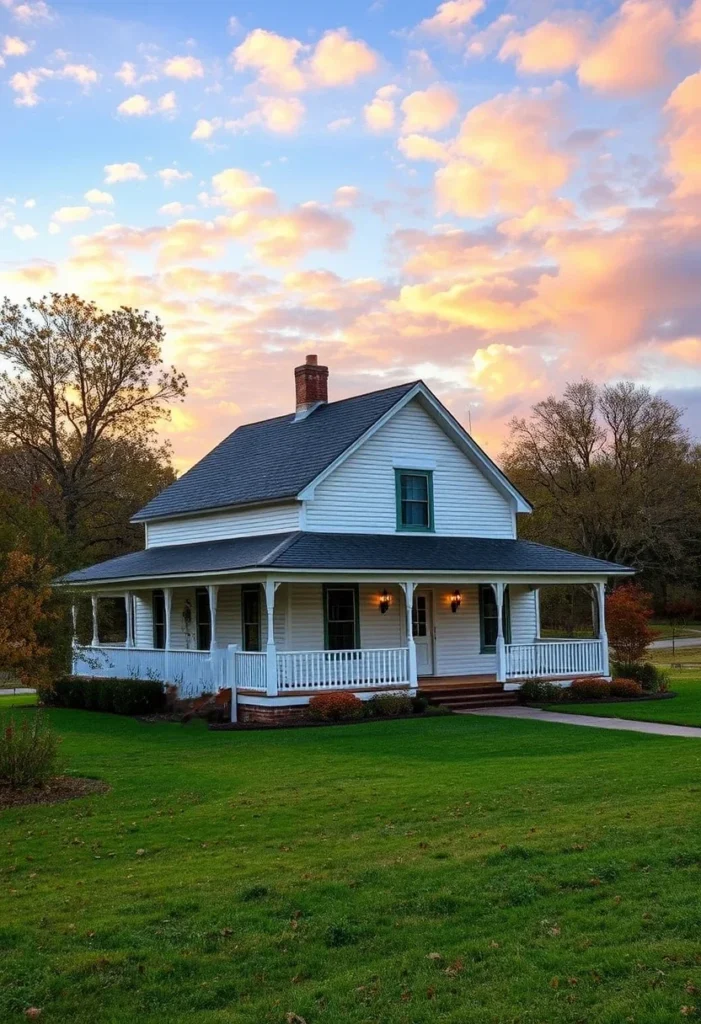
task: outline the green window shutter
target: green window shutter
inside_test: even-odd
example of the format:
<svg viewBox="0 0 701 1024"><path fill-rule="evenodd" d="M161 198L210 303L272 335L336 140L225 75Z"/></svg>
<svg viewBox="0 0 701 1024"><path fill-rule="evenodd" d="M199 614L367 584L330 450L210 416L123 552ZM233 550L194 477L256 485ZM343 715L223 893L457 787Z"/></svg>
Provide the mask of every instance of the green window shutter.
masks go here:
<svg viewBox="0 0 701 1024"><path fill-rule="evenodd" d="M398 532L434 532L435 528L433 481L433 471L417 470L395 469L396 526Z"/></svg>

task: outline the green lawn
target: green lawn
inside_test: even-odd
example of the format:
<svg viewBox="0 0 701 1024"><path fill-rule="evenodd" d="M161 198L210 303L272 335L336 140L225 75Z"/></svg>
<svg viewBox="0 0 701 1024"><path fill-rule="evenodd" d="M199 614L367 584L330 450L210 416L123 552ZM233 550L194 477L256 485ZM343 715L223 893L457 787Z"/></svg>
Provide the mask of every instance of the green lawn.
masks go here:
<svg viewBox="0 0 701 1024"><path fill-rule="evenodd" d="M548 705L547 710L579 714L668 723L701 727L701 679L698 668L695 675L676 673L671 677L671 687L677 695L674 699L644 702L568 704Z"/></svg>
<svg viewBox="0 0 701 1024"><path fill-rule="evenodd" d="M37 699L36 694L13 694L11 695L0 695L0 715L4 712L10 712L17 707L35 706Z"/></svg>
<svg viewBox="0 0 701 1024"><path fill-rule="evenodd" d="M21 808L0 815L0 1021L20 1021L27 1006L42 1007L42 1021L76 1024L300 1024L543 1024L668 1024L696 1005L701 1016L701 742L466 716L274 732L210 733L201 725L155 725L89 712L53 711L50 715L64 738L64 750L74 772L105 778L113 788L107 795L55 806Z"/></svg>

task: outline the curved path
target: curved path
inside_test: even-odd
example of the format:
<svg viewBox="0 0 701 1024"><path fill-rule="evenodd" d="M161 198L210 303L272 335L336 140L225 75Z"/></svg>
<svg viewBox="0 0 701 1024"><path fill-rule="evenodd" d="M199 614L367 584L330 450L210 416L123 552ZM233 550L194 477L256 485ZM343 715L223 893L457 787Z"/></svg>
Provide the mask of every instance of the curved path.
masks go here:
<svg viewBox="0 0 701 1024"><path fill-rule="evenodd" d="M515 706L513 707L476 709L471 711L458 713L549 722L553 723L616 730L639 732L648 734L701 739L701 728L660 723L639 721L546 711L534 708Z"/></svg>

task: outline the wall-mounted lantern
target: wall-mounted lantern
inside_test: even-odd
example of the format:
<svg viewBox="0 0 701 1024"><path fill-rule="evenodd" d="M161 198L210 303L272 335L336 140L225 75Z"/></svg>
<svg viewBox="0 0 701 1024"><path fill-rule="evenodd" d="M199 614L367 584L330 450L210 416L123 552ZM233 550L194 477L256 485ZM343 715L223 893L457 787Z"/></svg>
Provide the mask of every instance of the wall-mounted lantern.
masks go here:
<svg viewBox="0 0 701 1024"><path fill-rule="evenodd" d="M462 600L462 596L460 590L456 589L452 595L450 604L452 613L456 614L461 605Z"/></svg>
<svg viewBox="0 0 701 1024"><path fill-rule="evenodd" d="M379 603L379 607L380 613L384 615L388 610L390 606L391 600L390 596L387 590L385 588L380 596Z"/></svg>

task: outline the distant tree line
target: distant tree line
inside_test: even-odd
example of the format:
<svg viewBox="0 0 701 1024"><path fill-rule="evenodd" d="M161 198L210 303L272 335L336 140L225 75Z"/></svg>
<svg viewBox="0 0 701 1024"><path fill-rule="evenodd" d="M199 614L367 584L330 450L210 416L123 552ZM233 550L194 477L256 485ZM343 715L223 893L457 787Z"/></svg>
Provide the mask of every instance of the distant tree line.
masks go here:
<svg viewBox="0 0 701 1024"><path fill-rule="evenodd" d="M664 613L682 598L701 615L701 445L692 439L682 423L682 410L645 388L630 382L599 386L586 379L567 385L561 398L552 396L534 405L529 416L513 418L503 460L505 471L534 506L534 514L520 518L520 536L637 568L642 586L653 594L658 613Z"/></svg>

